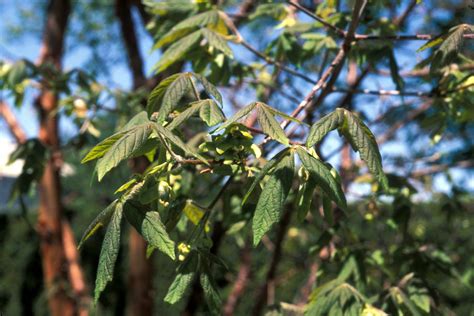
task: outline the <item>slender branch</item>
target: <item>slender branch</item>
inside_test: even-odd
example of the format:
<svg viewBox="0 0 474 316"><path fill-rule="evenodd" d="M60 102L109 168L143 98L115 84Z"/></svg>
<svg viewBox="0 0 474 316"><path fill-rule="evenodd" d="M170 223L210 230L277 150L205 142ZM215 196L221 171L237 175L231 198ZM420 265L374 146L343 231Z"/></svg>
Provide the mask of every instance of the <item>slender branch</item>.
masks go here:
<svg viewBox="0 0 474 316"><path fill-rule="evenodd" d="M10 132L17 142L17 143L21 144L25 142L26 142L27 138L26 134L8 105L3 101L0 100L0 116L2 116L6 123L8 127Z"/></svg>
<svg viewBox="0 0 474 316"><path fill-rule="evenodd" d="M296 117L302 111L311 104L317 92L324 87L324 89L317 101L318 105L321 104L324 98L332 88L342 68L342 64L351 46L356 28L367 3L365 0L358 0L355 5L352 16L352 21L347 32L343 43L336 56L330 65L326 70L307 96L304 99L295 109L291 114L292 117ZM292 121L287 120L282 123L282 128L286 128ZM329 82L326 86L326 83L329 79Z"/></svg>
<svg viewBox="0 0 474 316"><path fill-rule="evenodd" d="M333 25L326 21L322 18L313 13L304 7L300 5L295 1L291 0L293 1L285 1L289 4L293 6L307 15L314 19L320 23L328 29L335 31L336 33L342 37L346 37L346 31L343 30Z"/></svg>
<svg viewBox="0 0 474 316"><path fill-rule="evenodd" d="M252 46L241 37L239 43L246 48L255 55L260 58L264 60L268 63L273 65L290 74L300 78L310 83L314 83L314 80L304 74L301 73L288 67L281 63L262 53Z"/></svg>
<svg viewBox="0 0 474 316"><path fill-rule="evenodd" d="M354 38L358 41L367 40L380 40L385 41L389 40L394 41L405 41L422 40L424 41L433 39L439 36L440 35L424 34L402 35L368 35L356 34ZM463 34L463 38L466 39L474 39L474 34Z"/></svg>
<svg viewBox="0 0 474 316"><path fill-rule="evenodd" d="M442 172L447 170L451 168L466 168L466 169L474 167L474 161L470 160L462 160L464 161L460 161L455 164L450 164L446 163L446 164L433 165L424 169L417 170L412 172L409 177L415 178L419 178L425 176L434 174Z"/></svg>
<svg viewBox="0 0 474 316"><path fill-rule="evenodd" d="M223 312L224 316L231 316L235 314L235 310L239 301L241 297L244 292L250 277L251 271L251 252L250 243L248 240L241 252L240 256L241 260L239 270L235 282L224 306Z"/></svg>

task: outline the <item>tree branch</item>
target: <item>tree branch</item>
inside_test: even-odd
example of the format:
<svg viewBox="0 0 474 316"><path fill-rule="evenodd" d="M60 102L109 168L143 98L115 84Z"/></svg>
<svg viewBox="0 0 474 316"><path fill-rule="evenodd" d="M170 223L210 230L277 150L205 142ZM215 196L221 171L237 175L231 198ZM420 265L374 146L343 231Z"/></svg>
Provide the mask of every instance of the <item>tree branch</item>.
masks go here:
<svg viewBox="0 0 474 316"><path fill-rule="evenodd" d="M21 144L25 142L26 142L27 138L26 134L13 113L9 107L4 101L0 100L0 116L2 116L6 123L8 127L10 132L15 139L17 143Z"/></svg>

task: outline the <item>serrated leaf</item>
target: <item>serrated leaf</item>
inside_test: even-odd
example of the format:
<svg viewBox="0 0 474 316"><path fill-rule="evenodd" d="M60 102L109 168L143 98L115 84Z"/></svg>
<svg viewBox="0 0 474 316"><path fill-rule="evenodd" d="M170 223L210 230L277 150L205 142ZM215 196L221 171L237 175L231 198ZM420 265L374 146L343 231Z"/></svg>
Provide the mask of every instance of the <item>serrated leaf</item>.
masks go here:
<svg viewBox="0 0 474 316"><path fill-rule="evenodd" d="M195 157L203 162L204 164L209 165L209 164L206 159L194 150L192 149L182 141L179 137L174 134L168 129L164 127L157 123L153 124L153 126L156 132L169 141L174 145L181 149L186 153Z"/></svg>
<svg viewBox="0 0 474 316"><path fill-rule="evenodd" d="M309 154L304 148L299 146L296 150L301 161L303 165L308 171L311 177L315 177L314 178L317 184L324 192L327 195L340 207L343 209L346 209L346 201L345 196L340 186L335 178L331 175L331 171L329 167L327 167L325 163Z"/></svg>
<svg viewBox="0 0 474 316"><path fill-rule="evenodd" d="M193 76L201 83L204 88L205 92L210 96L215 98L218 102L221 106L223 102L222 97L222 96L216 87L211 83L203 76L199 74L193 73Z"/></svg>
<svg viewBox="0 0 474 316"><path fill-rule="evenodd" d="M191 80L191 73L184 73L179 76L172 82L166 90L163 99L161 107L158 113L158 122L163 122L167 117L171 111L173 111L176 106L183 96L191 89L192 85Z"/></svg>
<svg viewBox="0 0 474 316"><path fill-rule="evenodd" d="M139 125L145 124L150 122L146 111L141 111L129 120L119 131L119 132L123 132L127 131L136 126Z"/></svg>
<svg viewBox="0 0 474 316"><path fill-rule="evenodd" d="M174 42L179 39L183 37L187 34L192 31L193 27L187 27L189 28L184 28L178 29L176 30L172 29L166 34L160 38L159 39L152 48L152 50L155 50Z"/></svg>
<svg viewBox="0 0 474 316"><path fill-rule="evenodd" d="M250 113L256 106L257 104L258 103L254 102L248 105L237 112L223 124L216 130L216 132L224 129Z"/></svg>
<svg viewBox="0 0 474 316"><path fill-rule="evenodd" d="M293 153L282 158L275 168L268 181L267 181L259 198L254 215L252 225L253 235L253 242L254 246L257 246L264 234L269 231L272 225L280 220L281 213L286 199L291 188L294 172L294 160Z"/></svg>
<svg viewBox="0 0 474 316"><path fill-rule="evenodd" d="M186 260L178 269L178 273L170 286L166 295L164 301L170 304L174 304L181 300L189 287L190 287L194 278L195 272L197 268L197 256L195 252L191 252L186 259Z"/></svg>
<svg viewBox="0 0 474 316"><path fill-rule="evenodd" d="M199 111L200 105L200 104L193 103L193 104L175 117L171 123L166 126L166 128L172 131Z"/></svg>
<svg viewBox="0 0 474 316"><path fill-rule="evenodd" d="M206 26L211 24L216 25L219 19L218 10L211 10L190 17L182 21L176 25L166 34L160 38L153 48L154 49L159 48L176 40L184 35L188 33L194 28L201 26Z"/></svg>
<svg viewBox="0 0 474 316"><path fill-rule="evenodd" d="M295 118L268 105L263 103L259 102L259 106L265 107L267 110L275 116L278 116L283 118L286 120L288 120L298 124L306 124Z"/></svg>
<svg viewBox="0 0 474 316"><path fill-rule="evenodd" d="M344 120L344 112L340 109L336 109L335 111L323 117L314 124L312 126L308 135L306 142L306 147L311 147L318 143L331 131L337 128L343 124Z"/></svg>
<svg viewBox="0 0 474 316"><path fill-rule="evenodd" d="M257 106L257 119L264 133L273 139L287 146L289 145L289 140L286 136L284 131L280 125L276 120L271 112L264 106Z"/></svg>
<svg viewBox="0 0 474 316"><path fill-rule="evenodd" d="M215 315L220 315L220 308L222 305L222 301L216 287L215 283L210 274L206 273L202 273L200 276L200 283L202 287L206 301L212 314Z"/></svg>
<svg viewBox="0 0 474 316"><path fill-rule="evenodd" d="M181 75L179 72L178 74L174 74L162 80L151 92L148 98L147 103L147 111L148 115L150 115L158 110L161 103L164 95L169 86Z"/></svg>
<svg viewBox="0 0 474 316"><path fill-rule="evenodd" d="M115 205L115 209L112 215L102 244L96 278L94 300L97 303L101 293L105 288L108 282L112 281L114 269L120 246L121 223L123 212L123 206L121 202L117 202Z"/></svg>
<svg viewBox="0 0 474 316"><path fill-rule="evenodd" d="M150 245L167 255L173 260L175 260L175 243L169 236L158 212L154 211L144 211L141 206L135 203L128 202L124 207L125 215L128 221L144 238Z"/></svg>
<svg viewBox="0 0 474 316"><path fill-rule="evenodd" d="M246 202L257 185L271 169L277 165L283 157L287 154L288 150L289 149L284 149L284 150L275 155L271 160L266 163L252 183L249 189L245 195L242 200L242 205L246 203Z"/></svg>
<svg viewBox="0 0 474 316"><path fill-rule="evenodd" d="M103 210L98 215L87 228L83 234L78 246L78 249L82 249L81 248L85 241L86 241L93 235L102 227L104 227L108 224L115 209L117 202L117 200L115 200L110 204Z"/></svg>
<svg viewBox="0 0 474 316"><path fill-rule="evenodd" d="M224 114L220 108L214 101L210 99L205 99L207 100L202 100L195 103L200 103L200 107L199 114L202 120L209 126L213 126L225 120L225 118Z"/></svg>
<svg viewBox="0 0 474 316"><path fill-rule="evenodd" d="M201 30L198 30L186 36L172 44L163 54L158 62L154 67L155 72L159 73L163 71L173 64L182 59L187 52L198 42L202 34Z"/></svg>
<svg viewBox="0 0 474 316"><path fill-rule="evenodd" d="M105 139L92 148L87 154L81 161L82 164L103 157L114 144L121 138L122 138L125 133L126 132L119 132Z"/></svg>
<svg viewBox="0 0 474 316"><path fill-rule="evenodd" d="M151 132L151 124L143 124L132 128L125 133L121 138L116 141L98 162L96 167L98 175L98 180L100 181L106 173L118 165L121 161L130 157L146 142Z"/></svg>
<svg viewBox="0 0 474 316"><path fill-rule="evenodd" d="M208 42L209 46L211 46L215 48L223 53L227 56L231 58L233 58L233 53L227 42L222 36L207 28L203 28L202 31L203 36L205 37Z"/></svg>
<svg viewBox="0 0 474 316"><path fill-rule="evenodd" d="M382 167L382 159L374 136L368 127L364 124L360 118L348 111L345 112L347 127L342 129L343 134L346 135L354 150L359 152L361 159L367 163L369 171L373 174L384 190L388 190L388 181Z"/></svg>

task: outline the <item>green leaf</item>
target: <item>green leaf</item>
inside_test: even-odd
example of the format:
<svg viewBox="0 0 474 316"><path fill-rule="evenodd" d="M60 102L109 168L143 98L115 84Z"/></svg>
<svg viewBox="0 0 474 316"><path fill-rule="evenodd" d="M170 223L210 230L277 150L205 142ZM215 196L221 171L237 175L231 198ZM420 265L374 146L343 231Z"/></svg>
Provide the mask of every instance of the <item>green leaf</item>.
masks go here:
<svg viewBox="0 0 474 316"><path fill-rule="evenodd" d="M257 185L272 168L277 165L284 156L288 153L288 149L284 149L284 150L275 155L271 160L266 163L252 183L249 189L245 195L242 200L242 205L246 203L246 202Z"/></svg>
<svg viewBox="0 0 474 316"><path fill-rule="evenodd" d="M163 71L173 64L182 59L187 52L191 50L191 49L200 39L202 34L201 30L197 30L172 44L163 54L158 62L154 67L155 72L159 73Z"/></svg>
<svg viewBox="0 0 474 316"><path fill-rule="evenodd" d="M149 123L150 121L148 118L147 112L145 111L141 111L128 121L119 131L120 132L125 132L129 130L138 125Z"/></svg>
<svg viewBox="0 0 474 316"><path fill-rule="evenodd" d="M147 111L148 115L150 115L154 112L158 111L164 95L169 86L181 75L179 72L178 74L174 74L162 80L151 92L148 98L147 103Z"/></svg>
<svg viewBox="0 0 474 316"><path fill-rule="evenodd" d="M193 103L191 106L187 108L182 112L175 117L171 123L166 126L166 128L172 131L195 114L196 113L197 113L200 108L201 104L197 102Z"/></svg>
<svg viewBox="0 0 474 316"><path fill-rule="evenodd" d="M318 143L331 131L337 128L343 124L344 120L344 113L342 109L336 109L335 111L323 117L314 124L312 126L308 135L306 142L306 147L311 147Z"/></svg>
<svg viewBox="0 0 474 316"><path fill-rule="evenodd" d="M388 181L382 166L382 159L374 136L368 127L364 124L360 118L348 111L345 111L346 122L345 126L342 130L343 134L348 138L354 150L359 152L361 159L367 163L369 171L371 172L382 186L383 190L388 190Z"/></svg>
<svg viewBox="0 0 474 316"><path fill-rule="evenodd" d="M218 292L214 281L210 274L206 273L201 273L200 278L200 283L204 292L204 296L211 312L214 315L220 315L220 310L222 305L222 301Z"/></svg>
<svg viewBox="0 0 474 316"><path fill-rule="evenodd" d="M78 246L78 249L82 249L81 248L84 242L97 232L97 230L104 226L106 226L109 222L113 213L115 210L117 202L117 200L115 200L110 204L103 210L98 215L87 228L83 234Z"/></svg>
<svg viewBox="0 0 474 316"><path fill-rule="evenodd" d="M286 199L291 188L294 172L294 160L293 153L282 158L276 167L274 171L265 185L258 201L253 219L252 226L254 236L253 241L254 246L257 246L264 234L269 231L272 225L280 220L281 213Z"/></svg>
<svg viewBox="0 0 474 316"><path fill-rule="evenodd" d="M273 139L287 146L289 145L289 140L286 136L284 131L280 125L276 120L271 112L264 106L257 106L257 118L260 125L264 133Z"/></svg>
<svg viewBox="0 0 474 316"><path fill-rule="evenodd" d="M221 106L223 102L222 97L222 96L215 86L211 83L203 76L199 74L193 73L193 76L201 83L204 88L205 92L210 96L215 98L218 102Z"/></svg>
<svg viewBox="0 0 474 316"><path fill-rule="evenodd" d="M310 154L302 146L298 146L296 150L301 161L303 165L308 171L311 177L314 177L317 185L321 187L325 194L327 194L337 205L343 209L346 209L346 201L345 196L341 188L336 179L332 176L330 168L323 162Z"/></svg>
<svg viewBox="0 0 474 316"><path fill-rule="evenodd" d="M175 243L169 236L158 212L154 211L143 211L142 206L137 203L127 202L124 208L125 215L128 221L144 238L150 245L167 255L173 260L175 260Z"/></svg>
<svg viewBox="0 0 474 316"><path fill-rule="evenodd" d="M231 49L228 45L227 42L222 36L207 28L203 28L202 31L203 36L205 37L208 42L208 45L213 47L225 54L227 56L231 58L233 58L233 53Z"/></svg>
<svg viewBox="0 0 474 316"><path fill-rule="evenodd" d="M295 118L268 105L261 102L259 102L259 106L263 107L275 116L279 116L287 120L294 122L298 124L306 124Z"/></svg>
<svg viewBox="0 0 474 316"><path fill-rule="evenodd" d="M211 10L190 17L182 21L173 27L168 33L161 37L159 41L155 45L152 49L156 49L175 41L186 34L190 32L192 29L200 26L215 25L217 24L219 19L219 15L217 10Z"/></svg>
<svg viewBox="0 0 474 316"><path fill-rule="evenodd" d="M192 85L191 80L191 73L183 73L177 77L175 81L170 84L165 93L163 99L161 107L158 114L158 122L163 122L167 117L171 111L173 111L176 106L183 96L191 89Z"/></svg>
<svg viewBox="0 0 474 316"><path fill-rule="evenodd" d="M202 100L195 103L200 103L200 109L199 114L202 120L209 126L213 126L225 120L225 118L224 114L221 109L214 101L210 99L205 99L207 100Z"/></svg>
<svg viewBox="0 0 474 316"><path fill-rule="evenodd" d="M395 85L398 90L402 90L404 87L404 81L402 77L399 72L399 68L393 49L388 49L388 54L390 70L391 78Z"/></svg>
<svg viewBox="0 0 474 316"><path fill-rule="evenodd" d="M81 163L85 163L103 157L116 142L121 138L122 138L125 133L126 132L119 132L105 139L92 148L88 153L82 160Z"/></svg>
<svg viewBox="0 0 474 316"><path fill-rule="evenodd" d="M317 183L314 177L310 176L302 185L298 193L297 200L297 221L303 221L306 217L310 209L315 189L316 189Z"/></svg>
<svg viewBox="0 0 474 316"><path fill-rule="evenodd" d="M110 223L108 225L101 249L95 285L95 294L94 301L97 303L101 293L105 288L108 282L112 281L115 263L117 258L120 246L121 223L123 212L123 205L120 201L115 204L115 209L111 217Z"/></svg>
<svg viewBox="0 0 474 316"><path fill-rule="evenodd" d="M195 252L191 252L186 259L186 260L178 269L178 273L170 286L166 295L164 301L170 304L174 304L181 300L186 292L186 291L191 285L194 278L198 263L197 260L197 256Z"/></svg>
<svg viewBox="0 0 474 316"><path fill-rule="evenodd" d="M119 132L105 139L91 149L89 153L82 159L81 163L85 163L92 160L98 159L104 156L108 151L122 136L126 134L126 132L138 125L141 125L149 122L146 111L142 111L134 116L126 125L121 128Z"/></svg>
<svg viewBox="0 0 474 316"><path fill-rule="evenodd" d="M216 130L216 132L224 129L235 122L247 115L256 107L257 103L255 102L253 102L248 105L237 112L223 124Z"/></svg>
<svg viewBox="0 0 474 316"><path fill-rule="evenodd" d="M169 141L174 145L181 149L186 153L195 157L203 162L204 164L209 165L209 164L206 159L194 150L192 149L182 141L179 137L174 134L168 129L164 127L157 123L156 123L152 125L156 132L162 136L164 138Z"/></svg>
<svg viewBox="0 0 474 316"><path fill-rule="evenodd" d="M117 140L97 163L98 180L100 181L106 173L118 165L121 161L130 157L146 142L151 132L151 124L142 124L134 127L127 131L127 133Z"/></svg>

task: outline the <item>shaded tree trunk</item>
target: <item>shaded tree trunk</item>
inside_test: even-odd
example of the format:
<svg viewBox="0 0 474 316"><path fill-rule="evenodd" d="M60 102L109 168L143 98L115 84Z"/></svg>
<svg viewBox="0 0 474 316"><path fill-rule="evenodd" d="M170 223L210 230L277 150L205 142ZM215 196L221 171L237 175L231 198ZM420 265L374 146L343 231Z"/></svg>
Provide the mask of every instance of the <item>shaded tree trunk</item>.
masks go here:
<svg viewBox="0 0 474 316"><path fill-rule="evenodd" d="M40 249L45 287L48 294L48 302L51 315L73 315L75 311L74 299L68 295L66 260L62 239L62 208L60 199L61 195L60 175L61 155L59 148L60 144L58 133L58 118L54 113L58 105L58 99L54 92L43 86L42 91L36 102L40 116L39 139L50 151L50 156L46 162L43 175L39 183L39 192L40 196L39 203L37 229L40 241ZM47 14L39 60L39 64L49 63L60 70L65 31L70 11L70 2L65 0L51 0L49 4Z"/></svg>

